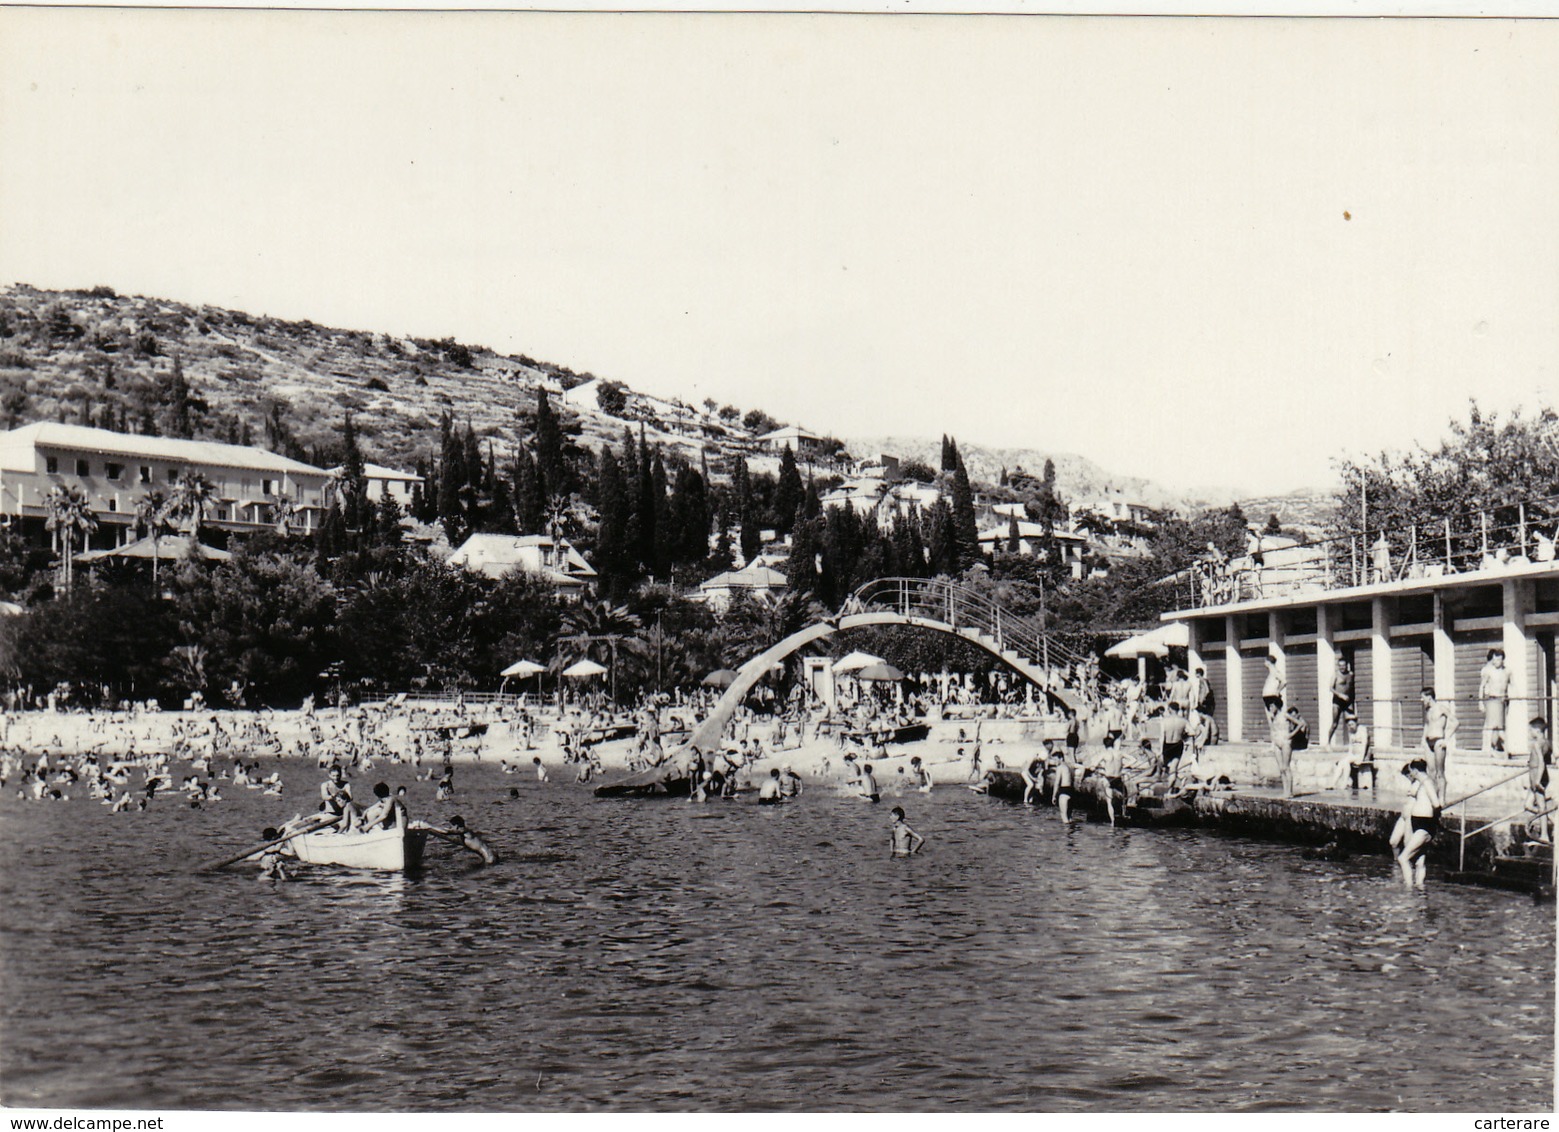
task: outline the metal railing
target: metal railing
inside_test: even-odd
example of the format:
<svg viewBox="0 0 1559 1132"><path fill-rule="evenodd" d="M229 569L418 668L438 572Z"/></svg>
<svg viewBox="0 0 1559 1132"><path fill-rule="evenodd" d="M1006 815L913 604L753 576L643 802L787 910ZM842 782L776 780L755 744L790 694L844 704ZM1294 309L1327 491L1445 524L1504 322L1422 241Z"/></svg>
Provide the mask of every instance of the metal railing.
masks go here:
<svg viewBox="0 0 1559 1132"><path fill-rule="evenodd" d="M889 577L876 579L861 586L847 601L842 613L854 608L883 610L942 622L956 629L970 628L995 640L998 651L1010 651L1050 669L1054 664L1074 665L1087 662L1089 658L1031 620L1011 613L992 599L967 587L938 579Z"/></svg>
<svg viewBox="0 0 1559 1132"><path fill-rule="evenodd" d="M1449 514L1429 521L1280 545L1271 540L1227 561L1201 560L1185 572L1182 580L1189 586L1192 607L1203 608L1248 600L1349 588L1377 583L1499 571L1533 563L1559 563L1559 495ZM1263 563L1257 564L1251 550L1259 551Z"/></svg>
<svg viewBox="0 0 1559 1132"><path fill-rule="evenodd" d="M1465 871L1465 850L1468 839L1488 830L1525 818L1529 822L1549 816L1559 809L1559 805L1549 804L1545 809L1535 812L1525 808L1501 818L1489 822L1471 831L1465 830L1465 816L1464 814L1459 855L1459 871ZM1559 890L1559 854L1553 854L1551 844L1550 885Z"/></svg>
<svg viewBox="0 0 1559 1132"><path fill-rule="evenodd" d="M1445 814L1461 806L1460 818L1459 870L1465 870L1465 850L1468 839L1483 831L1513 820L1527 812L1525 809L1506 818L1498 819L1469 833L1467 829L1467 814L1465 803L1519 779L1529 777L1529 768L1523 767L1520 771L1480 788L1442 806L1441 813Z"/></svg>

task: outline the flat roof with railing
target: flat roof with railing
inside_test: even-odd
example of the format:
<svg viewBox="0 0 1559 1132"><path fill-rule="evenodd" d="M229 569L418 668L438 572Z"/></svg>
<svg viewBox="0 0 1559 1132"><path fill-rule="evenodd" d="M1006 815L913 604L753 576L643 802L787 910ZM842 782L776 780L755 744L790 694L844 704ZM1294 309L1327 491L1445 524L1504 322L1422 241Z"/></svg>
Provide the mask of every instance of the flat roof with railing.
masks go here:
<svg viewBox="0 0 1559 1132"><path fill-rule="evenodd" d="M1186 606L1161 616L1166 621L1253 611L1327 601L1351 600L1476 584L1492 584L1506 579L1559 577L1559 560L1555 546L1559 514L1559 495L1492 507L1472 509L1420 523L1306 541L1283 538L1281 544L1262 551L1259 566L1250 553L1218 563L1207 557L1176 576L1175 583L1185 587Z"/></svg>

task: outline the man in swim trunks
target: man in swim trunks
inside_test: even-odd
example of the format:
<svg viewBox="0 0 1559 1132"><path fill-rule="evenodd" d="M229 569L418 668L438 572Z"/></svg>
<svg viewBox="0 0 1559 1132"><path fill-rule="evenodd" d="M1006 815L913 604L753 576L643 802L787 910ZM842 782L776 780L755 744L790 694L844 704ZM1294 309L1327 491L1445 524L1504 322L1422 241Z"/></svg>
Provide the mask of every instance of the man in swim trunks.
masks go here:
<svg viewBox="0 0 1559 1132"><path fill-rule="evenodd" d="M1162 769L1169 778L1173 779L1178 770L1179 761L1183 755L1187 730L1187 721L1183 713L1182 706L1179 702L1171 702L1161 721L1161 755Z"/></svg>
<svg viewBox="0 0 1559 1132"><path fill-rule="evenodd" d="M1529 724L1529 773L1528 780L1531 799L1527 808L1534 814L1541 815L1548 806L1548 793L1552 747L1548 724L1540 717L1534 717ZM1532 819L1536 824L1535 836L1536 840L1552 842L1552 815ZM1530 821L1529 831L1533 829Z"/></svg>
<svg viewBox="0 0 1559 1132"><path fill-rule="evenodd" d="M1402 773L1409 783L1401 819L1393 836L1393 843L1401 835L1397 858L1406 886L1420 890L1424 889L1427 849L1438 829L1442 798L1436 789L1425 760L1419 757L1402 768Z"/></svg>
<svg viewBox="0 0 1559 1132"><path fill-rule="evenodd" d="M894 807L891 812L891 844L892 856L897 857L914 855L924 843L924 838L915 831L907 824L905 811L900 807Z"/></svg>
<svg viewBox="0 0 1559 1132"><path fill-rule="evenodd" d="M878 786L874 777L872 765L869 763L865 763L860 766L856 783L859 797L874 803L881 801Z"/></svg>
<svg viewBox="0 0 1559 1132"><path fill-rule="evenodd" d="M1064 748L1056 765L1055 800L1063 823L1070 823L1070 806L1075 793L1077 767L1073 760L1071 750Z"/></svg>
<svg viewBox="0 0 1559 1132"><path fill-rule="evenodd" d="M1458 723L1451 701L1438 699L1433 688L1426 687L1421 690L1421 700L1425 713L1423 742L1429 757L1430 774L1436 791L1443 797L1446 789L1446 769L1449 749L1457 729Z"/></svg>
<svg viewBox="0 0 1559 1132"><path fill-rule="evenodd" d="M910 774L914 788L923 793L930 793L932 786L932 779L925 767L920 756L912 756L910 760Z"/></svg>
<svg viewBox="0 0 1559 1132"><path fill-rule="evenodd" d="M1111 825L1116 822L1115 801L1117 793L1123 808L1127 798L1127 790L1124 778L1124 766L1123 753L1111 737L1106 735L1103 745L1103 753L1095 765L1096 773L1103 777L1106 787L1104 793L1107 811Z"/></svg>
<svg viewBox="0 0 1559 1132"><path fill-rule="evenodd" d="M1338 727L1343 727L1346 735L1348 721L1356 719L1355 698L1355 676L1350 661L1345 657L1339 657L1336 663L1336 669L1331 691L1333 706L1333 717L1331 727L1327 737L1327 744L1332 746Z"/></svg>

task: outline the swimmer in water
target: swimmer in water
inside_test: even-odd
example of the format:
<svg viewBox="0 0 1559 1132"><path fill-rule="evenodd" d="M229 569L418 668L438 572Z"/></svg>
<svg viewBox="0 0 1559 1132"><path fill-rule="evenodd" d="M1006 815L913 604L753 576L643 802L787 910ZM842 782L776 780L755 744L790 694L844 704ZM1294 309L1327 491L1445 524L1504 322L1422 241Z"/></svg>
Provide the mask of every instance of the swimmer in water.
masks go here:
<svg viewBox="0 0 1559 1132"><path fill-rule="evenodd" d="M871 763L863 763L860 769L857 784L858 796L875 803L880 801L880 792L873 773L873 769Z"/></svg>
<svg viewBox="0 0 1559 1132"><path fill-rule="evenodd" d="M782 792L781 771L777 768L770 770L770 777L763 782L760 788L758 799L759 805L773 805L780 804L782 800Z"/></svg>
<svg viewBox="0 0 1559 1132"><path fill-rule="evenodd" d="M1424 889L1427 850L1439 828L1439 815L1442 803L1427 761L1417 757L1401 769L1408 784L1402 815L1392 839L1394 845L1401 843L1397 858L1405 884L1410 888Z"/></svg>
<svg viewBox="0 0 1559 1132"><path fill-rule="evenodd" d="M912 777L914 788L923 793L929 793L932 788L932 779L924 765L920 756L913 756L910 760L910 772Z"/></svg>
<svg viewBox="0 0 1559 1132"><path fill-rule="evenodd" d="M1055 798L1062 822L1069 824L1071 820L1070 813L1071 802L1075 792L1076 774L1076 765L1072 760L1072 748L1063 748L1060 760L1056 767Z"/></svg>
<svg viewBox="0 0 1559 1132"><path fill-rule="evenodd" d="M893 857L901 857L916 854L924 843L924 838L907 824L905 811L900 807L894 807L891 812L891 849Z"/></svg>

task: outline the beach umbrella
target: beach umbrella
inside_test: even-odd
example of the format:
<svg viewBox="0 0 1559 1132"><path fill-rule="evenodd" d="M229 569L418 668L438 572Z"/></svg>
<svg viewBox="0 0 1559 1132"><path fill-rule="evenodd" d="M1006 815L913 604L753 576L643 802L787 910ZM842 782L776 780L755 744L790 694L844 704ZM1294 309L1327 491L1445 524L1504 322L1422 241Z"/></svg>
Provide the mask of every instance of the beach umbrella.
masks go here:
<svg viewBox="0 0 1559 1132"><path fill-rule="evenodd" d="M1107 656L1121 658L1147 656L1165 657L1172 647L1187 647L1189 643L1189 630L1183 622L1174 622L1129 638L1116 644L1106 651Z"/></svg>
<svg viewBox="0 0 1559 1132"><path fill-rule="evenodd" d="M860 651L854 651L837 661L833 666L833 670L836 674L852 672L872 666L886 664L882 658Z"/></svg>
<svg viewBox="0 0 1559 1132"><path fill-rule="evenodd" d="M607 674L608 668L588 659L583 659L563 671L561 675L567 678L584 678Z"/></svg>
<svg viewBox="0 0 1559 1132"><path fill-rule="evenodd" d="M879 663L862 668L856 674L858 679L873 682L896 682L904 679L904 673L893 666L885 663Z"/></svg>
<svg viewBox="0 0 1559 1132"><path fill-rule="evenodd" d="M728 687L738 679L738 673L729 669L719 669L706 676L702 682L705 686L716 687Z"/></svg>
<svg viewBox="0 0 1559 1132"><path fill-rule="evenodd" d="M522 659L503 670L500 675L504 677L529 677L545 671L545 666L526 659Z"/></svg>

